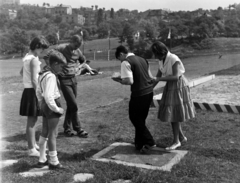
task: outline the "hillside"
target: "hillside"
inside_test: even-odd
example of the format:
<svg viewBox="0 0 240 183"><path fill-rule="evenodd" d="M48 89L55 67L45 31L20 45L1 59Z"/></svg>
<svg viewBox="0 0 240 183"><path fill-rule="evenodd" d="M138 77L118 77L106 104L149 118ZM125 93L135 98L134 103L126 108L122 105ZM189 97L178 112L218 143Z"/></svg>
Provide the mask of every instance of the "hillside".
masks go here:
<svg viewBox="0 0 240 183"><path fill-rule="evenodd" d="M208 49L197 50L192 48L191 46L182 45L172 48L171 51L172 52L179 55L181 57L197 56L202 55L217 55L215 54L221 55L225 53L238 52L240 52L240 38L212 38L214 46L212 48Z"/></svg>

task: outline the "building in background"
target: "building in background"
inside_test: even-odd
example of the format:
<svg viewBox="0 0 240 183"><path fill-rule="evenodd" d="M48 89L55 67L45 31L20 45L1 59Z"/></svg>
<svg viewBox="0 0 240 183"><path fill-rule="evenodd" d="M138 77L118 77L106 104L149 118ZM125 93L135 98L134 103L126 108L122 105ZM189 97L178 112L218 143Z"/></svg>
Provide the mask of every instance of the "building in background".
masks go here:
<svg viewBox="0 0 240 183"><path fill-rule="evenodd" d="M9 4L13 4L20 5L20 0L0 0L0 7L2 5Z"/></svg>
<svg viewBox="0 0 240 183"><path fill-rule="evenodd" d="M68 5L63 5L61 4L54 7L54 14L63 15L72 15L72 7Z"/></svg>
<svg viewBox="0 0 240 183"><path fill-rule="evenodd" d="M80 14L84 16L85 18L85 24L89 26L94 25L96 25L97 15L97 11L98 11L96 6L95 5L95 9L94 11L94 6L92 6L92 8L85 7L81 7L80 10Z"/></svg>
<svg viewBox="0 0 240 183"><path fill-rule="evenodd" d="M17 16L17 11L12 9L2 8L0 8L0 14L4 14L5 15L10 19L15 19Z"/></svg>
<svg viewBox="0 0 240 183"><path fill-rule="evenodd" d="M62 15L62 22L71 23L79 24L80 25L84 25L85 23L85 17L84 19L83 15L75 14L71 14L73 15Z"/></svg>

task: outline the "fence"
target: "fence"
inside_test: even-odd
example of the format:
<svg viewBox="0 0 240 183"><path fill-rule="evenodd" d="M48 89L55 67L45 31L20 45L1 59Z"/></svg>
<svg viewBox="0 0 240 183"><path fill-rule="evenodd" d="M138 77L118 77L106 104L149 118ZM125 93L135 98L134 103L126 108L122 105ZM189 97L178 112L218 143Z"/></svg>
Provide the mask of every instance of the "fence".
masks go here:
<svg viewBox="0 0 240 183"><path fill-rule="evenodd" d="M104 51L96 51L86 52L88 53L84 52L85 57L89 60L108 60L108 61L112 60L116 60L115 55L115 50L108 50Z"/></svg>

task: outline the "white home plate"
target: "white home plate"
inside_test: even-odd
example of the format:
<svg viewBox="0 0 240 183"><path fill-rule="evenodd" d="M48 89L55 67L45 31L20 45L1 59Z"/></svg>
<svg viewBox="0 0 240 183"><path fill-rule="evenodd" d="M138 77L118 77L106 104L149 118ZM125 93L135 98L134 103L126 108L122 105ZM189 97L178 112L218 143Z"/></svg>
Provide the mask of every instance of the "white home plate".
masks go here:
<svg viewBox="0 0 240 183"><path fill-rule="evenodd" d="M18 173L22 176L25 177L42 176L44 176L42 175L51 171L49 170L48 166L46 166L42 168L36 168L32 169L27 172Z"/></svg>
<svg viewBox="0 0 240 183"><path fill-rule="evenodd" d="M84 182L89 179L91 179L95 176L93 174L83 173L78 173L80 174L75 174L74 177L74 181L76 182L80 182L78 181L83 182Z"/></svg>

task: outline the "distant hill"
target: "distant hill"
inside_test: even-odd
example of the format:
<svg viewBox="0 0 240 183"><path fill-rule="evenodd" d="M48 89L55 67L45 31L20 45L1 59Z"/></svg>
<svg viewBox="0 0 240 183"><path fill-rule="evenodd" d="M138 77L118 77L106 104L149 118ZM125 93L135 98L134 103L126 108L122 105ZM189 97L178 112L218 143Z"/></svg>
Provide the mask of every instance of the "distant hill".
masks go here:
<svg viewBox="0 0 240 183"><path fill-rule="evenodd" d="M206 55L216 55L216 54L220 55L226 53L240 52L240 38L212 38L214 45L212 48L208 49L197 50L188 45L182 45L172 48L171 51L172 52L182 57Z"/></svg>

